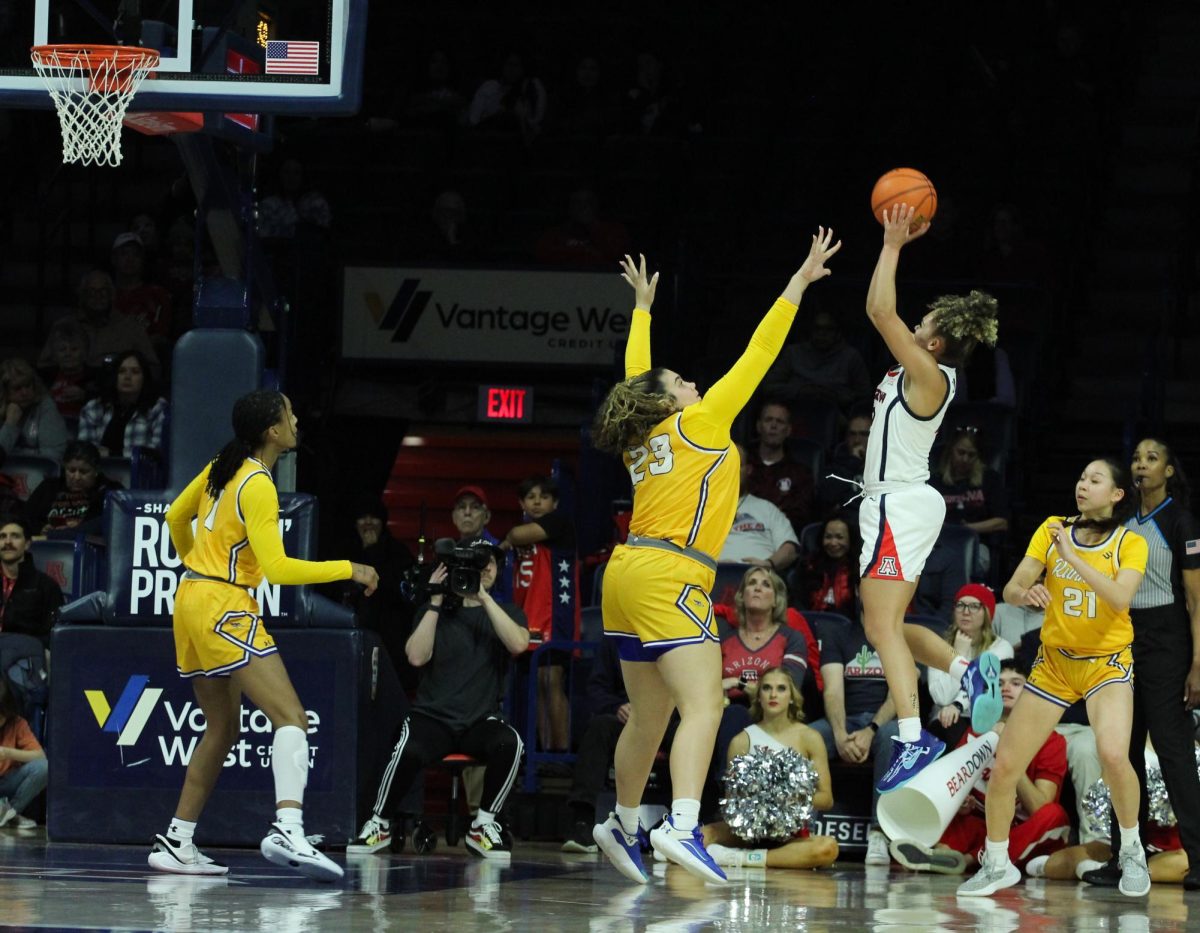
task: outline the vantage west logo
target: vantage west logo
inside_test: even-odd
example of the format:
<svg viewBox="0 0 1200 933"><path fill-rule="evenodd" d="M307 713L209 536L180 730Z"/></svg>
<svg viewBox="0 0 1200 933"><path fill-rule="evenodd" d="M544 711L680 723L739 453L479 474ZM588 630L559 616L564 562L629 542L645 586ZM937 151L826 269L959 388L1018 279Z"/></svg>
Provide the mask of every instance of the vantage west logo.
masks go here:
<svg viewBox="0 0 1200 933"><path fill-rule="evenodd" d="M149 676L138 674L130 677L117 700L116 705L111 707L105 693L99 690L84 690L85 697L102 731L117 734L116 746L124 748L136 745L163 691L161 688L148 688Z"/></svg>
<svg viewBox="0 0 1200 933"><path fill-rule="evenodd" d="M405 278L391 303L385 308L381 296L376 292L367 292L364 297L370 312L380 330L392 332L391 342L405 342L409 339L429 302L432 292L428 290L420 290L420 278Z"/></svg>

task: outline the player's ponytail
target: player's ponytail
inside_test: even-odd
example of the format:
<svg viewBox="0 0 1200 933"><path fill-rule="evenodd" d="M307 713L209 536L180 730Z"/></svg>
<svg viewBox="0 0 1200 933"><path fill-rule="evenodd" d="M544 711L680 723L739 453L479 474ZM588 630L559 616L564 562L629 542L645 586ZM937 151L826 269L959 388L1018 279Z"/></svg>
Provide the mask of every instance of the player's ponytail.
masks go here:
<svg viewBox="0 0 1200 933"><path fill-rule="evenodd" d="M998 301L993 296L978 290L973 290L966 295L944 295L937 298L928 306L933 313L938 335L945 344L939 361L950 366L960 366L965 363L976 346L981 343L991 347L995 346L998 334Z"/></svg>
<svg viewBox="0 0 1200 933"><path fill-rule="evenodd" d="M211 466L206 488L211 497L216 498L237 472L243 463L263 442L263 434L278 422L284 410L284 396L275 390L257 390L241 397L235 403L232 415L234 438L224 446Z"/></svg>
<svg viewBox="0 0 1200 933"><path fill-rule="evenodd" d="M615 384L597 410L591 432L593 445L596 449L618 456L626 449L643 443L653 427L675 410L675 400L663 390L663 368L657 367Z"/></svg>
<svg viewBox="0 0 1200 933"><path fill-rule="evenodd" d="M1131 482L1129 468L1113 457L1103 456L1095 459L1108 467L1115 487L1124 490L1124 496L1114 504L1112 515L1102 519L1085 519L1081 517L1068 518L1063 525L1092 531L1102 535L1107 534L1124 523L1134 512L1137 502L1137 496Z"/></svg>

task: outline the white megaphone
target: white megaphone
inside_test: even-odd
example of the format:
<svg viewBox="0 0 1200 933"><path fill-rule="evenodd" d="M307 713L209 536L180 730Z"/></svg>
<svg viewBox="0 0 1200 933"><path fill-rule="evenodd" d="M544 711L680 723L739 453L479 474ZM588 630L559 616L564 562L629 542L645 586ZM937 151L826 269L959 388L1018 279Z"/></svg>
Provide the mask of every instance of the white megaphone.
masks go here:
<svg viewBox="0 0 1200 933"><path fill-rule="evenodd" d="M984 771L993 761L1000 736L995 732L987 732L930 764L903 786L880 796L877 808L877 819L881 828L890 839L910 839L926 846L935 845Z"/></svg>

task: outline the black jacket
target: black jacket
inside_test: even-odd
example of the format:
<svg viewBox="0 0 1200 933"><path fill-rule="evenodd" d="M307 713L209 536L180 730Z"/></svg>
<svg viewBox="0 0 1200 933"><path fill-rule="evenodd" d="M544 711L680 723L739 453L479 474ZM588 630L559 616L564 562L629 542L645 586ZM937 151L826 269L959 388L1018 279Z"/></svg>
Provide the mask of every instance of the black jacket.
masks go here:
<svg viewBox="0 0 1200 933"><path fill-rule="evenodd" d="M27 558L20 566L17 579L8 600L4 600L3 588L0 586L0 630L11 633L27 634L39 638L48 648L51 629L57 617L57 611L64 602L61 587L47 575L36 569L31 558Z"/></svg>

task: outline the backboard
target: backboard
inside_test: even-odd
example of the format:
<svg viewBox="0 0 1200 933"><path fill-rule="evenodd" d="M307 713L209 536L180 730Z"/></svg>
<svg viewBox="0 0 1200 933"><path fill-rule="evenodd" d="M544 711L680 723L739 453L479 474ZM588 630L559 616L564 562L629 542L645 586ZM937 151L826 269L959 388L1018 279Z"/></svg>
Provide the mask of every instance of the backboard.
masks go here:
<svg viewBox="0 0 1200 933"><path fill-rule="evenodd" d="M30 65L29 47L48 43L141 45L160 51L160 65L139 90L130 108L134 111L233 111L258 114L334 115L355 113L360 101L367 0L20 0L0 7L0 107L51 107L50 96Z"/></svg>

